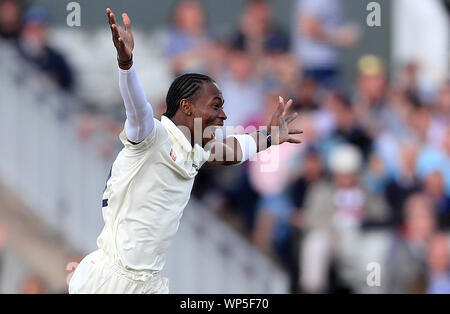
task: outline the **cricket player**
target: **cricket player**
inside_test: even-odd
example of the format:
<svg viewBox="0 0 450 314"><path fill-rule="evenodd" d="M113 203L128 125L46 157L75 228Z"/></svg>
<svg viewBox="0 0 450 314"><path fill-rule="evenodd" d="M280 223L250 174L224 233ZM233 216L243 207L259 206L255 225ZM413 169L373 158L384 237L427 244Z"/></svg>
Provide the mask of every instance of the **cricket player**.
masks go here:
<svg viewBox="0 0 450 314"><path fill-rule="evenodd" d="M215 129L222 127L227 117L223 110L224 100L218 85L209 76L198 74L186 74L176 78L169 88L166 99L167 110L160 121L154 118L151 105L147 102L145 94L137 75L132 54L134 43L130 20L127 14L122 14L124 28L118 25L114 14L107 8L107 14L118 59L119 86L126 110L126 120L120 139L124 146L113 164L103 197L103 216L105 225L97 241L98 249L85 257L75 271L69 283L69 293L168 293L168 280L160 275L165 262L164 256L178 228L184 209L188 202L195 177L201 167L240 164L251 158L258 152L266 149L271 145L278 145L285 142L302 143L294 135L303 131L289 128L288 124L296 118L297 114L287 115L287 109L292 103L291 99L285 104L282 98L266 130L248 134L230 136L218 141L214 136Z"/></svg>

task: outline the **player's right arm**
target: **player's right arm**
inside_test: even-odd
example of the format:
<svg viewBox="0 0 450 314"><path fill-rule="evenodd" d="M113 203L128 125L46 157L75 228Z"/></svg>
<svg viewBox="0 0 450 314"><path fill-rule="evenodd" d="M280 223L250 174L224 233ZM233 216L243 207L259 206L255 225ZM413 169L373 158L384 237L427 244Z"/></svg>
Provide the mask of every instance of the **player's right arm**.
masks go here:
<svg viewBox="0 0 450 314"><path fill-rule="evenodd" d="M151 106L148 102L142 85L138 78L136 71L133 65L132 56L134 45L133 35L131 31L131 21L126 13L122 14L122 17L125 29L117 24L114 13L108 8L106 11L112 34L113 43L116 48L119 65L119 86L121 95L125 106L127 119L125 123L125 132L129 141L134 144L138 144L151 134L154 128L153 111Z"/></svg>

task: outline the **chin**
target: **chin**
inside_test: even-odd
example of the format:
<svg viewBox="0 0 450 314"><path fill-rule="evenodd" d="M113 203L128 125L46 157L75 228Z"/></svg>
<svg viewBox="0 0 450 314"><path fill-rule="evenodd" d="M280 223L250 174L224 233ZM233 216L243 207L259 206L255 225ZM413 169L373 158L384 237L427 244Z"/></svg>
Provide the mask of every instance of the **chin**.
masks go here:
<svg viewBox="0 0 450 314"><path fill-rule="evenodd" d="M203 138L202 144L204 148L208 143L215 141L215 136L212 136L208 138L204 137L206 138Z"/></svg>

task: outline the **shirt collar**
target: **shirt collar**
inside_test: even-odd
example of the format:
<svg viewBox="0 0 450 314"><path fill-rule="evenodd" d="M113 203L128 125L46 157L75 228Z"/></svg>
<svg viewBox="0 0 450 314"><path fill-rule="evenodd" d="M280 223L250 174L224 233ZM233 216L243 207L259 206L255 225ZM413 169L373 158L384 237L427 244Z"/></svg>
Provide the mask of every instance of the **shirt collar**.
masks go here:
<svg viewBox="0 0 450 314"><path fill-rule="evenodd" d="M173 141L178 143L186 152L190 152L194 149L193 148L191 144L184 134L170 119L165 116L161 116L161 122L168 132Z"/></svg>

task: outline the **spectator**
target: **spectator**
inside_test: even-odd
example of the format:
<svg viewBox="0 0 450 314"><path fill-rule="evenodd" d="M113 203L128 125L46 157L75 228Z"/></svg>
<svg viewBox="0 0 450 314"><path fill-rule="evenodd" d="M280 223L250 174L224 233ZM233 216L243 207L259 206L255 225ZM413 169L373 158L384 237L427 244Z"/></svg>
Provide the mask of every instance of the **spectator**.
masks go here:
<svg viewBox="0 0 450 314"><path fill-rule="evenodd" d="M419 191L420 187L420 182L416 175L416 163L418 151L416 146L412 143L406 143L408 142L402 144L400 148L399 147L400 153L398 159L398 170L393 178L388 183L385 190L385 196L390 208L393 225L397 227L400 227L402 223L402 212L406 199L412 194Z"/></svg>
<svg viewBox="0 0 450 314"><path fill-rule="evenodd" d="M312 186L305 203L304 225L306 232L302 245L301 278L302 290L312 293L329 292L335 292L340 290L351 291L356 279L359 256L358 246L363 226L369 223L387 221L388 215L383 200L379 197L369 193L358 177L359 171L362 165L362 156L354 146L343 144L335 148L329 155L329 165L333 178L332 184L326 181L318 182ZM328 277L333 262L337 273L337 279L333 286L329 285Z"/></svg>
<svg viewBox="0 0 450 314"><path fill-rule="evenodd" d="M427 259L428 263L428 281L427 294L450 294L450 286L449 251L449 242L448 235L444 233L440 233L433 236L430 243L428 251Z"/></svg>
<svg viewBox="0 0 450 314"><path fill-rule="evenodd" d="M412 195L407 199L404 210L403 230L395 233L386 265L388 267L386 271L387 274L386 293L425 293L425 263L428 244L435 230L436 224L436 220L431 202L425 195L416 193Z"/></svg>
<svg viewBox="0 0 450 314"><path fill-rule="evenodd" d="M225 122L225 126L243 126L247 124L251 118L258 114L263 109L263 85L261 80L255 73L255 69L256 65L254 61L247 52L237 49L233 49L230 53L228 60L228 70L223 72L217 79L218 83L222 90L226 102L225 106L228 118Z"/></svg>
<svg viewBox="0 0 450 314"><path fill-rule="evenodd" d="M171 25L164 35L162 44L164 54L170 61L172 73L176 76L189 72L193 72L206 73L208 69L208 56L211 46L212 35L206 30L206 19L204 9L198 0L180 0L175 6Z"/></svg>
<svg viewBox="0 0 450 314"><path fill-rule="evenodd" d="M399 86L398 86L404 94L414 99L418 99L420 95L419 90L417 74L419 70L419 66L417 62L408 62L400 69Z"/></svg>
<svg viewBox="0 0 450 314"><path fill-rule="evenodd" d="M328 139L331 144L336 143L347 143L355 146L363 155L364 160L366 160L372 148L372 139L357 119L349 99L339 92L330 93L334 103L332 107L334 110L334 119L336 123L334 131L330 135Z"/></svg>
<svg viewBox="0 0 450 314"><path fill-rule="evenodd" d="M8 40L12 40L16 41L19 36L21 25L21 15L23 7L20 1L14 0L0 0L0 38Z"/></svg>
<svg viewBox="0 0 450 314"><path fill-rule="evenodd" d="M439 227L441 230L450 231L450 197L446 195L442 172L435 170L426 176L424 180L424 186L423 191L430 199L434 208L434 212L438 220Z"/></svg>
<svg viewBox="0 0 450 314"><path fill-rule="evenodd" d="M371 136L376 136L384 130L393 131L398 124L397 117L387 105L387 98L388 82L383 61L379 58L373 55L365 55L358 60L358 69L357 86L353 103L354 109L356 114L356 118L367 130Z"/></svg>
<svg viewBox="0 0 450 314"><path fill-rule="evenodd" d="M319 108L319 104L317 100L317 82L311 79L305 79L300 82L296 92L295 98L293 106L296 110L307 111L314 111Z"/></svg>
<svg viewBox="0 0 450 314"><path fill-rule="evenodd" d="M238 31L232 37L232 43L234 47L249 52L254 57L261 56L266 53L274 53L287 52L289 46L288 37L278 26L273 23L272 13L272 9L267 0L249 0L244 9Z"/></svg>
<svg viewBox="0 0 450 314"><path fill-rule="evenodd" d="M422 150L418 158L417 166L416 170L420 178L424 178L430 173L436 170L440 171L444 178L446 194L449 196L450 194L450 127L447 127L443 137L441 141L441 145L436 148L429 146Z"/></svg>
<svg viewBox="0 0 450 314"><path fill-rule="evenodd" d="M303 68L303 74L306 78L316 80L320 85L328 88L335 87L338 81L339 65L339 47L350 47L356 43L358 35L355 31L350 28L343 25L342 8L342 4L340 0L297 0L294 12L293 25L293 49L297 57Z"/></svg>
<svg viewBox="0 0 450 314"><path fill-rule="evenodd" d="M427 136L428 141L429 145L439 148L444 139L446 135L447 128L450 124L450 83L447 82L440 88L438 93L434 104L431 109L432 111L432 115L430 125Z"/></svg>
<svg viewBox="0 0 450 314"><path fill-rule="evenodd" d="M49 14L47 10L41 7L32 7L27 10L23 19L23 27L20 35L19 44L19 52L26 60L36 65L39 70L46 74L60 86L64 90L69 91L73 88L74 80L72 70L62 55L57 51L49 46L48 40Z"/></svg>
<svg viewBox="0 0 450 314"><path fill-rule="evenodd" d="M293 267L291 275L291 291L296 292L300 292L299 280L300 276L299 272L301 268L300 262L301 260L300 254L301 252L300 248L304 231L304 224L303 220L305 201L312 186L316 183L323 179L324 171L324 166L319 151L314 146L310 146L305 151L301 160L301 171L300 175L290 186L290 195L295 210L292 215L291 222L294 227L292 234L292 249Z"/></svg>

